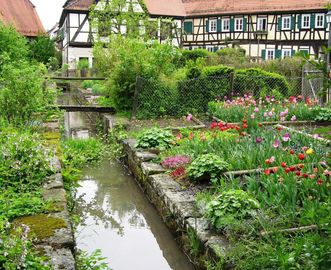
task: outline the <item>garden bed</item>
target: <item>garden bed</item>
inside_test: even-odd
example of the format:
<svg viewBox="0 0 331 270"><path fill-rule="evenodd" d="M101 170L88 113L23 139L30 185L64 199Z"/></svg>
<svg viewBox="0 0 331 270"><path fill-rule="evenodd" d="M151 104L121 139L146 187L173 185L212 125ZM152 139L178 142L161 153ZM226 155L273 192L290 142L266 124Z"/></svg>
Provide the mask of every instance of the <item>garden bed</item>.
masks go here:
<svg viewBox="0 0 331 270"><path fill-rule="evenodd" d="M186 235L192 229L199 242L203 242L205 234L198 232L197 224L201 221L209 231L219 238L216 249L221 251L218 257L225 264L235 263L239 269L254 269L254 266L279 269L283 263L279 258L288 254L301 254L305 251L300 243L310 246L310 242L327 247L328 234L327 230L330 214L327 210L330 205L330 154L326 146L328 142L284 126L273 127L260 125L256 128L251 128L247 120L243 120L239 125L229 125L222 123L213 123L210 130L181 130L174 136L168 131L154 128L140 133L137 137L137 142L132 141L126 142L126 153L133 151L132 158L128 158L129 166L161 213L169 211L174 223L178 218L171 210L173 206L169 202L176 196L171 193L179 191L172 185L181 186L187 192L201 190L202 192L190 192L190 202L185 201L185 205L189 205L190 209L196 208L195 213L199 213L199 222L194 220L196 227L187 227ZM319 258L320 254L312 250L315 258L301 258L300 264L304 269L312 265L328 265L328 258ZM154 189L164 184L167 191L161 194ZM184 233L183 228L178 221L174 227ZM159 151L148 152L149 148L159 148ZM321 254L328 254L325 248ZM193 217L187 216L187 222ZM277 254L274 250L278 250L282 254ZM142 162L141 158L147 158ZM288 266L293 264L289 261Z"/></svg>

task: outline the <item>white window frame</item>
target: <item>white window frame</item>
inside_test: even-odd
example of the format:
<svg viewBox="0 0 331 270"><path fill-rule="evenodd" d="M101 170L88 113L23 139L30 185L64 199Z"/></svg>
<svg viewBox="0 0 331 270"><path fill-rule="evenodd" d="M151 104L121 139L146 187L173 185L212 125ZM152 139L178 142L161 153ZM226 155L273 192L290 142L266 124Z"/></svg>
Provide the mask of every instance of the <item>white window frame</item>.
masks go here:
<svg viewBox="0 0 331 270"><path fill-rule="evenodd" d="M282 58L291 57L292 57L292 49L282 49Z"/></svg>
<svg viewBox="0 0 331 270"><path fill-rule="evenodd" d="M235 18L234 21L235 27L235 31L243 31L243 29L244 19L242 18ZM238 26L240 27L237 27Z"/></svg>
<svg viewBox="0 0 331 270"><path fill-rule="evenodd" d="M222 18L222 32L230 32L230 18ZM226 26L228 27L225 27Z"/></svg>
<svg viewBox="0 0 331 270"><path fill-rule="evenodd" d="M216 33L217 31L217 19L210 19L209 22L209 32L212 33Z"/></svg>
<svg viewBox="0 0 331 270"><path fill-rule="evenodd" d="M301 20L301 28L304 29L310 29L310 24L311 18L310 14L303 14ZM307 22L307 24L305 27L305 22ZM308 19L307 21L305 20Z"/></svg>
<svg viewBox="0 0 331 270"><path fill-rule="evenodd" d="M206 48L206 50L210 52L214 52L214 46L212 45L207 45Z"/></svg>
<svg viewBox="0 0 331 270"><path fill-rule="evenodd" d="M266 17L258 17L257 20L257 31L268 31L268 18ZM267 28L263 29L263 23L261 23L265 20L266 22L266 27Z"/></svg>
<svg viewBox="0 0 331 270"><path fill-rule="evenodd" d="M319 13L315 15L315 28L324 28L325 26L325 14L321 13ZM320 17L322 20L322 24L320 25L318 25L319 19Z"/></svg>
<svg viewBox="0 0 331 270"><path fill-rule="evenodd" d="M266 49L266 60L271 60L275 59L275 49ZM269 54L270 52L270 56Z"/></svg>
<svg viewBox="0 0 331 270"><path fill-rule="evenodd" d="M285 16L283 17L282 18L282 30L291 30L291 16ZM286 24L288 23L288 27ZM287 21L288 19L288 22L285 22Z"/></svg>

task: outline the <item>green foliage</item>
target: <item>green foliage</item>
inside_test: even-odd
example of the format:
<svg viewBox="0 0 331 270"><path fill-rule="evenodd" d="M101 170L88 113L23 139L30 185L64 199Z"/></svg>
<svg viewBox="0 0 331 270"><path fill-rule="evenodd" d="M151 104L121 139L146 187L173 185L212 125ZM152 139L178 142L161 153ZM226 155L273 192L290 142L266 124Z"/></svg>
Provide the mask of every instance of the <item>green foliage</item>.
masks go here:
<svg viewBox="0 0 331 270"><path fill-rule="evenodd" d="M44 81L45 69L41 66L35 66L26 61L22 61L17 63L8 63L2 66L2 72L0 75L0 118L3 118L7 123L15 126L30 125L39 118L36 113L44 111L48 105L54 105L55 91L49 88L41 89Z"/></svg>
<svg viewBox="0 0 331 270"><path fill-rule="evenodd" d="M234 81L234 93L253 93L254 96L259 96L261 90L264 90L265 93L270 95L273 90L276 90L282 94L286 96L291 95L291 89L285 77L281 75L274 73L267 72L261 69L257 68L251 68L247 69L241 70L236 70L235 75L236 77Z"/></svg>
<svg viewBox="0 0 331 270"><path fill-rule="evenodd" d="M0 220L4 219L10 221L18 217L25 216L42 213L47 210L47 205L41 197L40 192L18 193L15 190L9 189L1 192L0 197Z"/></svg>
<svg viewBox="0 0 331 270"><path fill-rule="evenodd" d="M62 151L62 155L61 160L65 167L72 167L78 169L82 168L84 165L100 161L105 155L105 149L103 143L99 139L91 138L84 140L70 139L63 141L61 147Z"/></svg>
<svg viewBox="0 0 331 270"><path fill-rule="evenodd" d="M132 110L134 93L135 91L137 77L141 77L151 79L159 78L162 74L167 75L175 70L174 60L178 53L176 49L170 45L166 44L161 44L154 42L151 44L147 44L139 39L134 39L126 38L118 35L109 37L110 41L104 49L104 44L100 43L94 46L94 53L97 69L107 77L107 81L106 88L109 89L109 95L115 103L117 109L121 111Z"/></svg>
<svg viewBox="0 0 331 270"><path fill-rule="evenodd" d="M39 35L36 39L32 40L29 44L30 50L30 55L32 59L37 61L46 65L47 64L52 60L54 66L54 58L56 59L57 53L56 55L55 42L49 36L43 35ZM52 67L55 68L57 67Z"/></svg>
<svg viewBox="0 0 331 270"><path fill-rule="evenodd" d="M76 260L76 264L77 270L112 270L108 267L107 263L103 262L105 259L102 255L100 250L95 250L93 253L89 254L85 251L80 250L77 255Z"/></svg>
<svg viewBox="0 0 331 270"><path fill-rule="evenodd" d="M210 201L206 206L206 216L213 226L213 227L217 229L221 229L227 225L231 225L235 220L240 219L244 219L253 215L254 215L254 211L260 207L258 202L246 192L242 190L229 190L223 192Z"/></svg>
<svg viewBox="0 0 331 270"><path fill-rule="evenodd" d="M221 66L215 66L205 67L202 72L202 75L206 77L221 77L228 76L233 73L234 73L234 69L230 67L226 66L225 66L219 65Z"/></svg>
<svg viewBox="0 0 331 270"><path fill-rule="evenodd" d="M6 132L2 132L0 135L0 187L4 188L11 187L20 191L30 190L40 186L44 179L50 172L48 156L37 137L28 133Z"/></svg>
<svg viewBox="0 0 331 270"><path fill-rule="evenodd" d="M221 174L222 173L228 169L229 164L223 159L219 156L214 154L209 153L211 154L204 154L197 157L191 164L188 169L188 174L191 180L195 181L193 182L198 182L207 178L211 179L214 183Z"/></svg>
<svg viewBox="0 0 331 270"><path fill-rule="evenodd" d="M77 65L77 69L80 70L84 70L89 68L89 63L87 59L82 59L78 61Z"/></svg>
<svg viewBox="0 0 331 270"><path fill-rule="evenodd" d="M222 49L217 51L216 54L217 54L219 58L218 61L223 65L227 65L233 67L238 67L239 65L248 64L249 62L249 58L244 54L246 54L245 50L244 50L240 48L224 48Z"/></svg>
<svg viewBox="0 0 331 270"><path fill-rule="evenodd" d="M325 122L331 122L331 108L319 108L318 112L314 120L316 121Z"/></svg>
<svg viewBox="0 0 331 270"><path fill-rule="evenodd" d="M8 224L0 227L0 237L1 241L0 246L0 268L8 270L15 269L28 269L45 270L52 269L45 257L41 256L33 249L33 245L31 241L28 237L29 228L25 226L11 228Z"/></svg>
<svg viewBox="0 0 331 270"><path fill-rule="evenodd" d="M197 59L202 58L207 58L210 54L211 53L204 49L197 49L193 50L182 50L181 53L180 62L180 66L184 66L190 61L197 61Z"/></svg>
<svg viewBox="0 0 331 270"><path fill-rule="evenodd" d="M149 129L138 136L137 143L137 147L147 149L152 148L156 148L162 150L170 148L174 143L174 137L171 133L170 131L158 128L154 127L156 128Z"/></svg>
<svg viewBox="0 0 331 270"><path fill-rule="evenodd" d="M4 26L2 22L0 22L0 75L4 65L9 62L13 63L17 62L21 60L27 60L29 52L29 49L27 45L27 41L24 37L20 36L12 26L8 27Z"/></svg>

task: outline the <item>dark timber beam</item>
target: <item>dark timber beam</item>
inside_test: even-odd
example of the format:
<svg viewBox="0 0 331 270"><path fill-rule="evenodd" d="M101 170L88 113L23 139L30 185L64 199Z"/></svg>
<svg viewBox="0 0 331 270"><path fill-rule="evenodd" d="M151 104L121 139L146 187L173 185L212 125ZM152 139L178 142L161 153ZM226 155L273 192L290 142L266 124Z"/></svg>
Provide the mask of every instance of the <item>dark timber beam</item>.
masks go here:
<svg viewBox="0 0 331 270"><path fill-rule="evenodd" d="M106 113L115 114L116 112L115 108L111 107L97 106L90 105L92 106L78 105L59 105L55 107L57 108L69 112L91 112Z"/></svg>

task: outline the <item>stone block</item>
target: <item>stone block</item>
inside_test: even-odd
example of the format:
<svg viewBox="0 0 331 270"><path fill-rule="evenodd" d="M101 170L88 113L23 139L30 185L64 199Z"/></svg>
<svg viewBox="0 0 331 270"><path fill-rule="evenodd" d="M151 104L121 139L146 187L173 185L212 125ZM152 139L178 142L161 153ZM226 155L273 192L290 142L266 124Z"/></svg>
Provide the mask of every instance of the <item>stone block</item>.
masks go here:
<svg viewBox="0 0 331 270"><path fill-rule="evenodd" d="M207 242L206 241L206 246L207 254L215 258L225 258L226 256L226 251L228 248L228 243L225 237L221 235L214 235L216 236L211 236Z"/></svg>
<svg viewBox="0 0 331 270"><path fill-rule="evenodd" d="M158 157L157 156L157 155L153 153L149 152L145 152L145 151L143 152L136 152L135 155L136 159L139 164L143 162L148 162Z"/></svg>
<svg viewBox="0 0 331 270"><path fill-rule="evenodd" d="M61 171L61 165L60 161L57 157L53 157L52 159L51 157L50 163L50 167L52 171L56 173L60 173Z"/></svg>
<svg viewBox="0 0 331 270"><path fill-rule="evenodd" d="M73 255L70 249L63 248L57 249L52 248L54 247L48 246L39 246L36 248L42 248L45 252L45 253L51 260L52 269L57 270L75 270L75 260Z"/></svg>
<svg viewBox="0 0 331 270"><path fill-rule="evenodd" d="M48 177L47 177L46 181L44 185L44 188L49 190L50 189L56 189L63 188L63 178L61 173L57 173Z"/></svg>
<svg viewBox="0 0 331 270"><path fill-rule="evenodd" d="M44 189L43 192L43 199L47 201L48 200L55 202L66 202L66 193L64 189Z"/></svg>
<svg viewBox="0 0 331 270"><path fill-rule="evenodd" d="M163 173L166 171L161 165L154 163L147 162L143 162L142 164L141 162L141 167L144 175L147 177L151 175Z"/></svg>

